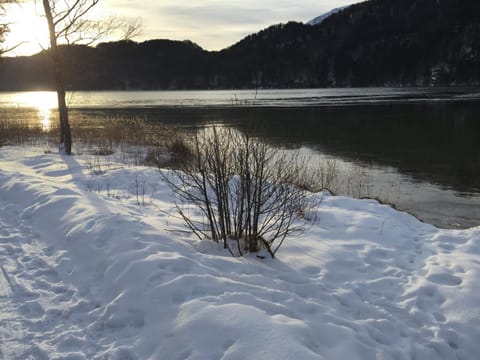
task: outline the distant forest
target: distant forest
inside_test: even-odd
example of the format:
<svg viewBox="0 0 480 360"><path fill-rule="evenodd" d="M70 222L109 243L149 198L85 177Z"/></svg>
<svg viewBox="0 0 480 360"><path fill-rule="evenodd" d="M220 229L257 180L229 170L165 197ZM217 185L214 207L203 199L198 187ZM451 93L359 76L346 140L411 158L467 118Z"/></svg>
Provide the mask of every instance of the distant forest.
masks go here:
<svg viewBox="0 0 480 360"><path fill-rule="evenodd" d="M77 46L63 46L61 50L65 65L66 81L70 90L120 90L262 88L288 88L377 86L480 85L480 0L370 0L349 7L329 17L316 26L293 22L273 26L247 37L222 51L210 52L189 41L153 40L140 43L129 41L102 43L95 47ZM53 88L48 52L42 52L32 56L0 59L0 90L41 90Z"/></svg>

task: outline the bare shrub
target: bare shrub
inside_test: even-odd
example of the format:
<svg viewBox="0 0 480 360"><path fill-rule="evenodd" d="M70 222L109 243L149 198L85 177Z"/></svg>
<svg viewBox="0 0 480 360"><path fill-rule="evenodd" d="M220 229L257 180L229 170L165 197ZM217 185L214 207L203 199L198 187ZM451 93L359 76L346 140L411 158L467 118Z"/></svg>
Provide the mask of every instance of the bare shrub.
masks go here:
<svg viewBox="0 0 480 360"><path fill-rule="evenodd" d="M170 134L162 141L160 145L149 146L147 149L144 163L147 165L151 165L160 167L177 168L183 164L185 164L192 160L192 150L187 138L183 133L179 132L180 133Z"/></svg>
<svg viewBox="0 0 480 360"><path fill-rule="evenodd" d="M182 134L177 134L173 139L167 142L166 146L169 154L174 157L177 162L188 162L192 157L192 153L191 148L188 143L185 136L180 135Z"/></svg>
<svg viewBox="0 0 480 360"><path fill-rule="evenodd" d="M329 158L324 157L320 159L319 164L317 175L317 180L321 190L326 189L330 189L334 186L338 179L339 174L338 165L335 159Z"/></svg>
<svg viewBox="0 0 480 360"><path fill-rule="evenodd" d="M165 148L160 146L151 146L147 148L145 156L144 161L146 165L158 166L162 165L165 159Z"/></svg>
<svg viewBox="0 0 480 360"><path fill-rule="evenodd" d="M248 134L240 133L232 129L212 127L205 129L194 137L192 148L193 157L191 161L163 176L166 182L176 195L175 205L181 217L194 234L201 239L208 238L221 243L234 255L266 249L273 258L287 236L303 233L314 216L314 211L319 199L302 186L297 186L301 181L298 174L303 174L305 165L297 156L285 151L276 150ZM231 247L232 242L236 248Z"/></svg>
<svg viewBox="0 0 480 360"><path fill-rule="evenodd" d="M112 143L111 139L106 138L106 139L101 140L98 144L95 150L93 151L93 155L104 156L108 156L113 154L114 152L113 141Z"/></svg>
<svg viewBox="0 0 480 360"><path fill-rule="evenodd" d="M146 181L145 177L141 176L140 177L138 173L135 173L135 187L136 201L137 205L140 205L145 206L146 204L145 198L146 192Z"/></svg>
<svg viewBox="0 0 480 360"><path fill-rule="evenodd" d="M333 184L332 189L336 194L340 194L356 198L367 198L371 197L372 183L372 179L370 174L363 168L353 163L349 163L343 172Z"/></svg>

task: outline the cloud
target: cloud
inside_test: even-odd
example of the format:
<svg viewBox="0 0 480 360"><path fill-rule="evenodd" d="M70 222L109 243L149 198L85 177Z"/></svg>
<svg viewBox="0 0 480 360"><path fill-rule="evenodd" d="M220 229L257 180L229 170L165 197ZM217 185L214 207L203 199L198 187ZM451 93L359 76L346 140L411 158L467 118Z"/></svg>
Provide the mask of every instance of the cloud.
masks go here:
<svg viewBox="0 0 480 360"><path fill-rule="evenodd" d="M292 20L306 22L335 7L346 5L358 1L352 0L327 0L323 1L313 0L265 0L261 2L254 0L229 0L198 0L194 2L178 0L149 1L145 0L107 0L104 5L113 12L124 16L143 17L145 27L142 39L155 38L166 38L182 40L189 39L210 50L217 50L231 45L247 35L262 29L273 24Z"/></svg>
<svg viewBox="0 0 480 360"><path fill-rule="evenodd" d="M190 40L209 50L218 50L229 46L237 42L246 36L274 24L283 23L293 20L306 22L336 7L358 2L358 0L205 0L160 0L103 0L95 7L90 15L95 18L99 18L111 15L134 18L139 17L143 19L144 29L141 37L135 40L159 39ZM9 17L15 23L6 45L24 43L14 54L21 55L31 54L40 50L38 37L39 29L46 30L45 24L32 27L33 20L38 20L34 10L33 0L24 0L21 7L15 8L18 16L13 13Z"/></svg>

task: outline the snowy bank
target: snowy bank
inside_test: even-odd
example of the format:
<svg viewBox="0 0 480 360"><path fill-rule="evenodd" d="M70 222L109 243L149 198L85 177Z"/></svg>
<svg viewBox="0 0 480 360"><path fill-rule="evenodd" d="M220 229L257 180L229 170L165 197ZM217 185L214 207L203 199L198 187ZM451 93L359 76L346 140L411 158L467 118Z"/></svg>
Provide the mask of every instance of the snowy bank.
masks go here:
<svg viewBox="0 0 480 360"><path fill-rule="evenodd" d="M38 149L4 147L0 152L0 358L13 359L232 359L476 359L480 353L480 290L480 227L464 230L441 230L375 201L326 196L318 211L318 221L303 237L288 239L276 259L233 258L211 242L199 242L188 233L174 214L169 191L162 183L157 169L105 164L102 174L94 175L82 157L62 157L57 154L44 154Z"/></svg>

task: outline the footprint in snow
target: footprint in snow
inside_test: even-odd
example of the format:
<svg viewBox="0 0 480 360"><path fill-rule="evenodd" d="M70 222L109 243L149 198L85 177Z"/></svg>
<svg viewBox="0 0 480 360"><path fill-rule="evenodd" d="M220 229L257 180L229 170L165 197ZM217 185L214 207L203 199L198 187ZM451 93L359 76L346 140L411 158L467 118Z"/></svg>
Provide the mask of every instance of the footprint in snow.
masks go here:
<svg viewBox="0 0 480 360"><path fill-rule="evenodd" d="M46 256L52 256L54 254L55 250L53 246L49 246L45 248L44 247L43 251Z"/></svg>
<svg viewBox="0 0 480 360"><path fill-rule="evenodd" d="M434 312L433 315L436 320L441 323L445 323L446 322L446 318L443 314L436 312Z"/></svg>
<svg viewBox="0 0 480 360"><path fill-rule="evenodd" d="M427 279L432 282L440 285L453 286L457 286L462 284L463 280L459 277L449 274L445 273L441 273L439 274L433 274L428 276Z"/></svg>
<svg viewBox="0 0 480 360"><path fill-rule="evenodd" d="M452 252L455 248L452 244L444 243L442 243L437 246L443 250L443 253L447 253L447 254Z"/></svg>
<svg viewBox="0 0 480 360"><path fill-rule="evenodd" d="M310 275L317 276L321 273L321 268L314 266L307 266L302 269L303 271L304 272Z"/></svg>
<svg viewBox="0 0 480 360"><path fill-rule="evenodd" d="M38 318L43 316L44 312L44 311L41 305L36 301L25 302L21 307L20 305L19 311L24 315L29 317L30 318Z"/></svg>
<svg viewBox="0 0 480 360"><path fill-rule="evenodd" d="M454 237L446 235L438 235L434 240L435 243L440 244L453 244L462 245L468 242L468 240L464 238L460 237Z"/></svg>

